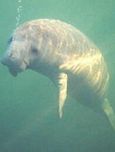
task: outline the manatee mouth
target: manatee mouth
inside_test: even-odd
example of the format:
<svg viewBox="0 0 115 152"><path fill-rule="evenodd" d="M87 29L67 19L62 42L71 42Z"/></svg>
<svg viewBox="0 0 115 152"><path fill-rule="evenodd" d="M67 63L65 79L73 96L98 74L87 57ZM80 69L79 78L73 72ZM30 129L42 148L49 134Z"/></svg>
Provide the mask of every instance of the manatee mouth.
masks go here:
<svg viewBox="0 0 115 152"><path fill-rule="evenodd" d="M17 71L11 68L9 68L9 72L10 72L12 76L16 77L18 73Z"/></svg>
<svg viewBox="0 0 115 152"><path fill-rule="evenodd" d="M3 58L2 58L0 62L4 65L7 66L8 69L11 75L15 77L17 76L17 74L27 69L28 67L28 62L25 60L21 61L18 59L12 59L11 57L7 57L7 56Z"/></svg>
<svg viewBox="0 0 115 152"><path fill-rule="evenodd" d="M11 75L16 77L18 73L19 71L20 73L19 65L15 62L14 62L8 58L3 58L1 61L2 64L6 66L7 66L8 69L11 74Z"/></svg>

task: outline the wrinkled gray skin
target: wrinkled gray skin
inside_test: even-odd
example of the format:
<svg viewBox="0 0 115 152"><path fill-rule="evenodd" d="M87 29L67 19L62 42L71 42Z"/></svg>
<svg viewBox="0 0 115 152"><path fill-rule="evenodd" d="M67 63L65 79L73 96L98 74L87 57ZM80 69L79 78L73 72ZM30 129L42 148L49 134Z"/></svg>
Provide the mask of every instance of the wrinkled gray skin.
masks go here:
<svg viewBox="0 0 115 152"><path fill-rule="evenodd" d="M69 88L69 92L72 96L78 100L82 100L83 104L90 106L93 104L92 100L94 97L94 92L97 88L91 89L93 88L88 87L87 82L85 85L84 78L83 80L84 75L78 76L80 75L74 74L73 75L72 70L71 68L69 72L65 69L60 70L59 67L64 64L71 60L72 60L72 56L75 54L79 54L79 56L86 54L88 52L92 54L96 54L97 50L97 49L94 44L89 41L82 33L72 26L63 22L56 20L41 19L39 20L34 20L23 24L16 29L9 40L8 48L2 60L2 64L6 65L13 76L17 76L17 74L27 69L31 69L38 72L43 74L53 81L57 86L58 84L58 77L61 72L65 72L67 73L69 78L68 81ZM106 74L103 79L106 81ZM97 92L101 93L101 89ZM83 85L82 89L78 89L82 86ZM87 74L88 73L85 73L85 78ZM79 99L79 95L80 97L82 99ZM95 102L95 104L97 103L99 102ZM84 61L86 57L85 56Z"/></svg>
<svg viewBox="0 0 115 152"><path fill-rule="evenodd" d="M85 56L85 54L90 54L91 59L93 55L97 54L101 55L100 51L96 48L94 44L89 41L82 33L72 26L63 22L56 20L40 19L42 20L36 20L25 23L17 28L12 35L9 41L8 48L4 56L1 61L1 63L7 66L10 72L13 76L17 76L17 74L28 69L36 71L46 76L54 82L57 86L59 85L58 81L60 73L64 73L68 75L68 80L67 84L68 84L67 94L69 94L77 100L85 105L93 108L97 107L96 110L102 108L101 101L97 101L105 99L105 92L101 90L103 90L107 81L108 74L105 65L104 61L99 60L99 65L95 68L99 67L98 72L101 72L101 76L99 80L92 80L93 75L95 75L94 71L92 66L92 71L91 76L88 72L81 70L83 72L79 73L80 66L81 62L78 66L75 61L76 66L72 65L68 71L69 63L74 57L76 55L76 59L82 56L86 59L88 55ZM109 112L112 113L110 109L106 103L103 109L108 113L108 109L110 110ZM75 67L79 71L74 72ZM91 81L95 81L94 84L89 82ZM62 66L64 68L59 68Z"/></svg>
<svg viewBox="0 0 115 152"><path fill-rule="evenodd" d="M90 48L96 47L90 42L86 38L83 34L72 26L63 22L56 20L40 19L42 20L37 20L28 22L18 27L14 32L9 40L8 44L8 48L1 62L9 68L9 70L13 76L17 76L18 73L23 71L29 68L42 73L49 76L49 77L58 73L59 66L64 63L68 60L68 56L76 52L76 50L81 53L86 51Z"/></svg>

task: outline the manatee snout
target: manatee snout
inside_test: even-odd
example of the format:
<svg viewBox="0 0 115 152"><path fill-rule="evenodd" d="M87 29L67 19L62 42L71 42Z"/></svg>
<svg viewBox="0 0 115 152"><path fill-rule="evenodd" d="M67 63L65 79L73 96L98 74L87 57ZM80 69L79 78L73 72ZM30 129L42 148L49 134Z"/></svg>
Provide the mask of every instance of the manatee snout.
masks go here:
<svg viewBox="0 0 115 152"><path fill-rule="evenodd" d="M10 56L6 55L1 59L1 63L6 66L8 67L9 71L13 76L17 76L17 74L19 70L18 69L18 65L17 61L13 60Z"/></svg>
<svg viewBox="0 0 115 152"><path fill-rule="evenodd" d="M26 48L27 50L27 46L25 46L26 43L22 41L18 40L12 40L14 41L10 41L10 44L8 41L8 47L5 53L0 62L8 68L10 73L14 76L17 76L18 73L24 71L27 67L28 62L24 59L26 53L25 52Z"/></svg>
<svg viewBox="0 0 115 152"><path fill-rule="evenodd" d="M11 49L11 51L7 50L4 56L2 57L0 62L4 65L8 67L6 68L8 68L10 73L12 74L10 75L17 76L18 73L22 71L26 68L26 64L22 62L21 58L15 55Z"/></svg>

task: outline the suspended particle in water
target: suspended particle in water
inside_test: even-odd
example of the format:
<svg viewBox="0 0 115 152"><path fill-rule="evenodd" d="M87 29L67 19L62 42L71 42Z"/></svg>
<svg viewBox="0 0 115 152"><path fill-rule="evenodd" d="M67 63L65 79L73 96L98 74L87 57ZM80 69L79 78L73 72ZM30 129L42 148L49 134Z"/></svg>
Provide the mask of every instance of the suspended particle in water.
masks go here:
<svg viewBox="0 0 115 152"><path fill-rule="evenodd" d="M23 2L21 1L23 0L18 0L19 3Z"/></svg>

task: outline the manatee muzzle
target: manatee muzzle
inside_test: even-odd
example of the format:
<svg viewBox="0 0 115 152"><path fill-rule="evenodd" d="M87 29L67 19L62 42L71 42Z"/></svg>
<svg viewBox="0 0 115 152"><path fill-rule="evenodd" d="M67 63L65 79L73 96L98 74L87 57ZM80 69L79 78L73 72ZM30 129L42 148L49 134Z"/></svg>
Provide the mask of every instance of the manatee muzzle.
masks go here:
<svg viewBox="0 0 115 152"><path fill-rule="evenodd" d="M1 63L6 66L8 67L9 71L13 76L17 76L18 72L22 71L19 69L19 62L18 64L17 60L12 60L12 59L7 57L3 57L1 60Z"/></svg>

